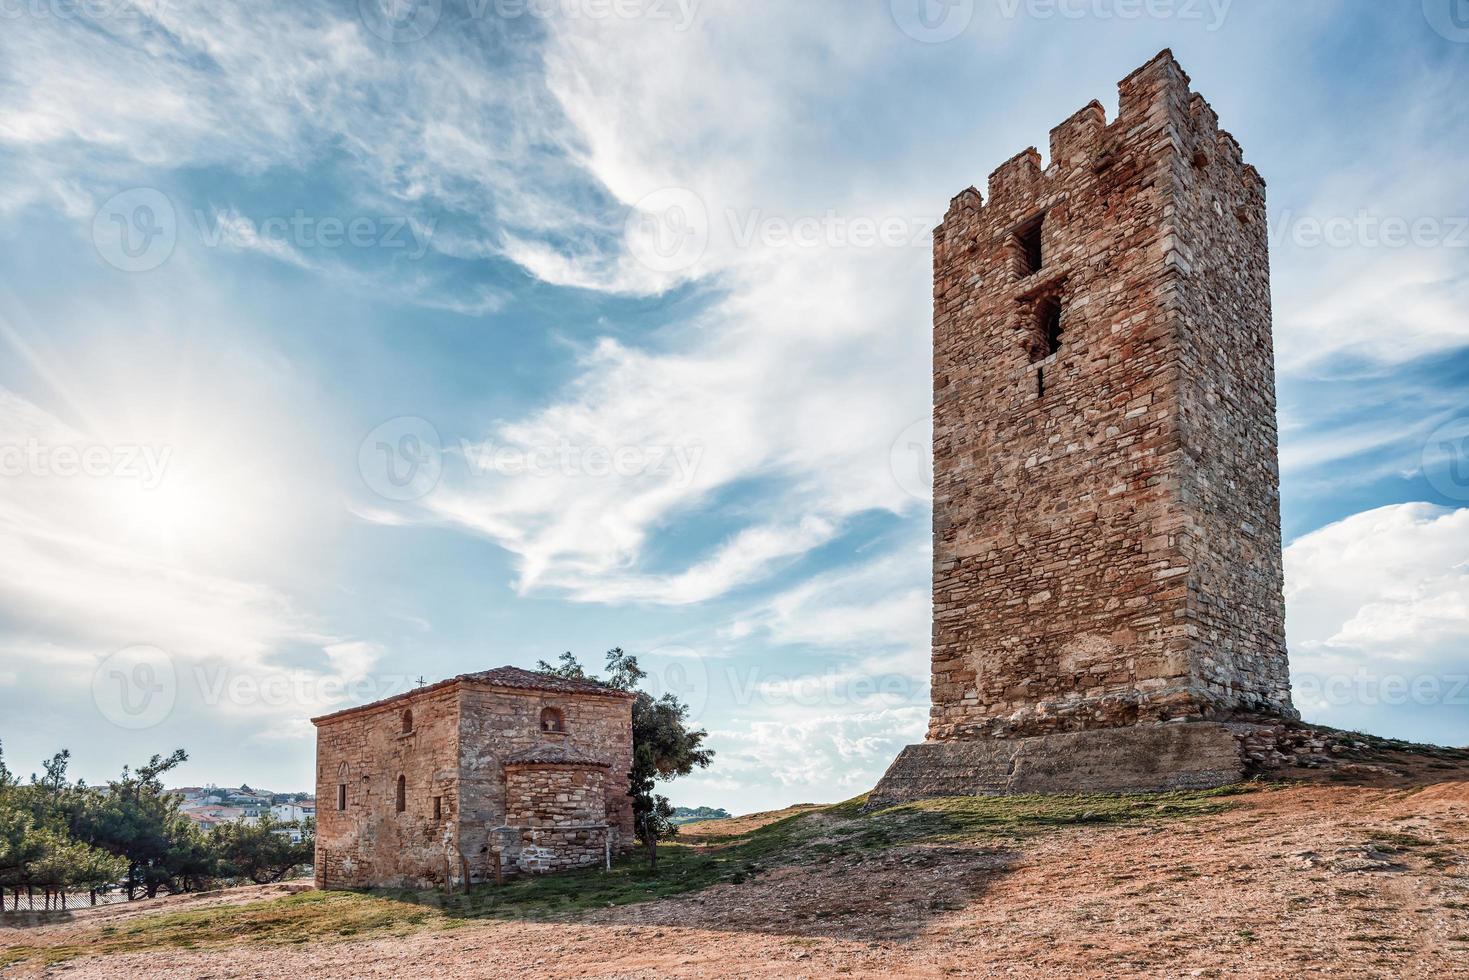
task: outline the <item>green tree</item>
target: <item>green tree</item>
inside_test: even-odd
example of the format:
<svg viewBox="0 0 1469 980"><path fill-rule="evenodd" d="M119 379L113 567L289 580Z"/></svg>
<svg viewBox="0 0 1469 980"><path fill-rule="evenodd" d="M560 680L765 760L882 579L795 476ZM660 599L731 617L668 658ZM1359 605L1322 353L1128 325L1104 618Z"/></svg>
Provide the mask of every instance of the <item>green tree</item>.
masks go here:
<svg viewBox="0 0 1469 980"><path fill-rule="evenodd" d="M312 862L314 853L314 826L306 820L300 843L294 842L285 832L298 824L279 823L267 814L254 824L247 824L242 820L216 828L211 835L211 847L219 862L219 871L222 876L247 879L257 884L266 884L286 878L293 870Z"/></svg>
<svg viewBox="0 0 1469 980"><path fill-rule="evenodd" d="M601 682L613 688L635 694L632 716L633 738L633 760L629 790L633 803L635 830L640 841L648 848L651 868L657 871L657 842L677 835L677 827L672 821L674 809L665 797L654 792L657 782L670 780L711 764L715 752L702 746L708 731L688 727L688 706L670 692L656 698L639 687L647 675L639 666L635 657L616 647L606 653L607 680ZM595 675L588 674L572 654L568 652L560 656L558 666L539 661L540 672L567 678L599 680Z"/></svg>
<svg viewBox="0 0 1469 980"><path fill-rule="evenodd" d="M118 880L127 871L127 860L100 849L72 840L60 831L42 827L32 833L31 840L38 850L26 869L29 882L55 891L90 890Z"/></svg>
<svg viewBox="0 0 1469 980"><path fill-rule="evenodd" d="M561 654L556 665L551 664L544 660L538 661L537 671L544 674L573 679L596 679L589 677L582 666L571 652L567 651Z"/></svg>
<svg viewBox="0 0 1469 980"><path fill-rule="evenodd" d="M109 781L106 793L91 794L74 819L73 836L127 859L126 882L130 899L139 888L149 897L155 897L159 890L180 891L203 882L208 868L200 866L200 846L196 837L197 831L179 811L180 797L166 792L160 777L188 759L182 748L166 757L156 755L135 770L125 767L119 779Z"/></svg>
<svg viewBox="0 0 1469 980"><path fill-rule="evenodd" d="M70 753L63 751L44 763L45 776L33 776L29 786L19 784L0 756L0 886L40 888L56 891L94 888L117 879L126 872L126 861L70 836L69 820L82 796L90 792L84 785L71 786L65 777Z"/></svg>

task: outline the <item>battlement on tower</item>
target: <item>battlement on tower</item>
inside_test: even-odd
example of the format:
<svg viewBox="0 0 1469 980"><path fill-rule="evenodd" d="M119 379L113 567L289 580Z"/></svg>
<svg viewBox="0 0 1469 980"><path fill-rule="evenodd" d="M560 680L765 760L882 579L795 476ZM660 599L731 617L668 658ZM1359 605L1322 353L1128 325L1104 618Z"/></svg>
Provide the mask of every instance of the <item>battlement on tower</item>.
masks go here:
<svg viewBox="0 0 1469 980"><path fill-rule="evenodd" d="M1050 130L1048 159L1043 160L1038 149L1031 145L990 172L984 196L973 185L952 198L942 229L953 219L975 218L988 211L1001 211L1041 199L1067 183L1074 171L1086 168L1102 173L1133 154L1170 153L1179 161L1205 167L1217 160L1221 167L1215 179L1237 179L1245 188L1263 191L1264 181L1253 166L1243 162L1240 144L1230 133L1220 128L1217 114L1203 96L1192 91L1190 78L1177 62L1168 48L1119 82L1119 117L1109 124L1104 106L1096 99Z"/></svg>

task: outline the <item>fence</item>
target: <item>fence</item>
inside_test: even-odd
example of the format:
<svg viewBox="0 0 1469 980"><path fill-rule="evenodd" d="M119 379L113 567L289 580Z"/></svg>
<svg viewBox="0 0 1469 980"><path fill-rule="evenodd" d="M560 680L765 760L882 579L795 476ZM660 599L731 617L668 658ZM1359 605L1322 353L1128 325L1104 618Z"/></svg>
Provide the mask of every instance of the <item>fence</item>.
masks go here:
<svg viewBox="0 0 1469 980"><path fill-rule="evenodd" d="M0 886L0 913L69 911L76 909L124 902L128 900L126 889L118 888L103 890L71 891L32 886Z"/></svg>

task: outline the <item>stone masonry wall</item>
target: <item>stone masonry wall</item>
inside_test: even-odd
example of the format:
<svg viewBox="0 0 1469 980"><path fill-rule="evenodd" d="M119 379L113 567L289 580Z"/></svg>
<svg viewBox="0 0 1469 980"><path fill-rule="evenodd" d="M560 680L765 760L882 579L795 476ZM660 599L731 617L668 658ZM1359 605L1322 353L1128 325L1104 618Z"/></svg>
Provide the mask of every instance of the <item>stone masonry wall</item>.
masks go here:
<svg viewBox="0 0 1469 980"><path fill-rule="evenodd" d="M609 765L605 773L605 802L599 819L616 829L614 838L620 850L633 846L633 817L627 782L631 766L631 700L614 696L502 690L466 685L461 696L460 756L462 813L459 842L473 875L482 874L495 843L493 830L507 824L507 778L504 763L510 756L550 741L568 746ZM543 733L539 727L540 712L546 707L560 708L565 720L565 734Z"/></svg>
<svg viewBox="0 0 1469 980"><path fill-rule="evenodd" d="M1255 711L1289 713L1280 593L1280 555L1263 186L1166 51L1120 83L1120 117L1110 124L1095 101L1052 131L1048 170L1033 148L1002 165L989 179L987 204L973 187L956 197L935 236L933 740L1026 735ZM1039 238L1039 269L1027 238Z"/></svg>
<svg viewBox="0 0 1469 980"><path fill-rule="evenodd" d="M572 766L507 766L507 795L510 802L505 822L510 825L534 828L606 823L605 797L606 793L605 772L599 768Z"/></svg>
<svg viewBox="0 0 1469 980"><path fill-rule="evenodd" d="M598 767L555 765L510 765L506 771L507 797L511 802L506 818L507 825L520 829L520 849L516 862L521 870L539 873L598 864L604 860L606 842L610 839L617 850L617 833L606 820L607 770Z"/></svg>
<svg viewBox="0 0 1469 980"><path fill-rule="evenodd" d="M1191 570L1187 580L1192 676L1197 695L1209 705L1294 718L1285 641L1277 436L1266 207L1263 183L1254 168L1242 163L1240 145L1218 126L1217 115L1201 96L1189 93L1187 78L1180 75L1168 87L1169 113L1175 120L1179 151L1171 160L1174 209L1166 261L1178 270L1167 305L1176 304L1181 340L1180 414L1183 455L1182 507L1188 519L1178 538Z"/></svg>
<svg viewBox="0 0 1469 980"><path fill-rule="evenodd" d="M317 735L317 836L316 881L320 888L442 884L447 876L460 874L457 862L457 815L458 703L454 689L438 688L376 708L321 721ZM413 711L413 732L402 732L402 711ZM397 812L397 780L404 777L404 811ZM346 785L346 810L338 810L340 785ZM434 797L439 798L439 818L434 818Z"/></svg>

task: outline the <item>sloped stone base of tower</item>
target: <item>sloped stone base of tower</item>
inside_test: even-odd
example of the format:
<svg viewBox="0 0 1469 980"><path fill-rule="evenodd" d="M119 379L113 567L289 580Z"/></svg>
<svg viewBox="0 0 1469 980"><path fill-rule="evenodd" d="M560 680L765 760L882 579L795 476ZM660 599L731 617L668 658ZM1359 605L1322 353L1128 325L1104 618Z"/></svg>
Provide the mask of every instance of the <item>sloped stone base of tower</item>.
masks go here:
<svg viewBox="0 0 1469 980"><path fill-rule="evenodd" d="M956 742L931 742L906 746L869 796L869 808L935 797L995 795L1152 792L1220 787L1243 779L1247 766L1242 727L1207 721L1061 733L1013 739L979 739Z"/></svg>

